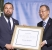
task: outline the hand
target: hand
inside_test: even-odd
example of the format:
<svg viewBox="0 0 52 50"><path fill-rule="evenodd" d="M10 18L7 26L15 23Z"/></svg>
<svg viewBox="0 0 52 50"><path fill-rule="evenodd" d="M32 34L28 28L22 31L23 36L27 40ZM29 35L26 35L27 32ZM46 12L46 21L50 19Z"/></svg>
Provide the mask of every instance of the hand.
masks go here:
<svg viewBox="0 0 52 50"><path fill-rule="evenodd" d="M11 49L12 50L14 49L11 44L6 44L5 47L9 50Z"/></svg>
<svg viewBox="0 0 52 50"><path fill-rule="evenodd" d="M23 26L28 26L24 24L23 24Z"/></svg>
<svg viewBox="0 0 52 50"><path fill-rule="evenodd" d="M42 47L46 44L45 40L41 43L41 47Z"/></svg>

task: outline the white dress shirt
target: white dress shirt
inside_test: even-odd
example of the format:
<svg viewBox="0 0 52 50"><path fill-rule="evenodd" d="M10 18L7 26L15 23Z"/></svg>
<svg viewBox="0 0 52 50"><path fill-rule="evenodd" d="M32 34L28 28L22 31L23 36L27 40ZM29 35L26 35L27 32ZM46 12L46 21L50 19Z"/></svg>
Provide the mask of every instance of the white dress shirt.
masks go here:
<svg viewBox="0 0 52 50"><path fill-rule="evenodd" d="M13 20L11 16L9 20L10 20L11 27L11 31L13 27ZM4 16L5 19L8 24L8 19Z"/></svg>

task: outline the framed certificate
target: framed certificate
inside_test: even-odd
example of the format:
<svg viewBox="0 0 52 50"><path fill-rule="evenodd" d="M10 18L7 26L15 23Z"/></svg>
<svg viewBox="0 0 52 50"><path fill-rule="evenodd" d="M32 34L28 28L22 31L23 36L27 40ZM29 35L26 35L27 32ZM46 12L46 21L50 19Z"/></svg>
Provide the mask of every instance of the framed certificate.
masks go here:
<svg viewBox="0 0 52 50"><path fill-rule="evenodd" d="M43 32L44 31L43 27L39 27L29 26L20 26L16 25L14 29L13 36L12 37L11 44L14 48L25 49L40 50L41 50L40 43L42 42Z"/></svg>

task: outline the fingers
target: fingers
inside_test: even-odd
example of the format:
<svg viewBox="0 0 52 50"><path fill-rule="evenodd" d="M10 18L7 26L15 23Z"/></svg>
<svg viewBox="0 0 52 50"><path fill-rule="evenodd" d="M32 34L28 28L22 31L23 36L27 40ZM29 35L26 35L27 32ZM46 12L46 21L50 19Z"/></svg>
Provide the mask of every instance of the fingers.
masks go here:
<svg viewBox="0 0 52 50"><path fill-rule="evenodd" d="M43 45L43 41L41 44L41 47L43 47L44 43Z"/></svg>
<svg viewBox="0 0 52 50"><path fill-rule="evenodd" d="M9 50L13 50L14 49L12 45L10 44L6 44L5 47Z"/></svg>
<svg viewBox="0 0 52 50"><path fill-rule="evenodd" d="M44 40L41 44L41 47L43 47L46 43Z"/></svg>

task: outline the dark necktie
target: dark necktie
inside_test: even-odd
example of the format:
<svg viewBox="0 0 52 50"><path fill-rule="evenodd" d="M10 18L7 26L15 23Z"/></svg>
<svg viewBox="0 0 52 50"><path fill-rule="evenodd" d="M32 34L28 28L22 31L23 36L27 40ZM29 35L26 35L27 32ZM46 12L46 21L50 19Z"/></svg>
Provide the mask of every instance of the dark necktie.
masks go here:
<svg viewBox="0 0 52 50"><path fill-rule="evenodd" d="M8 20L8 24L10 29L11 29L11 25L10 20Z"/></svg>

